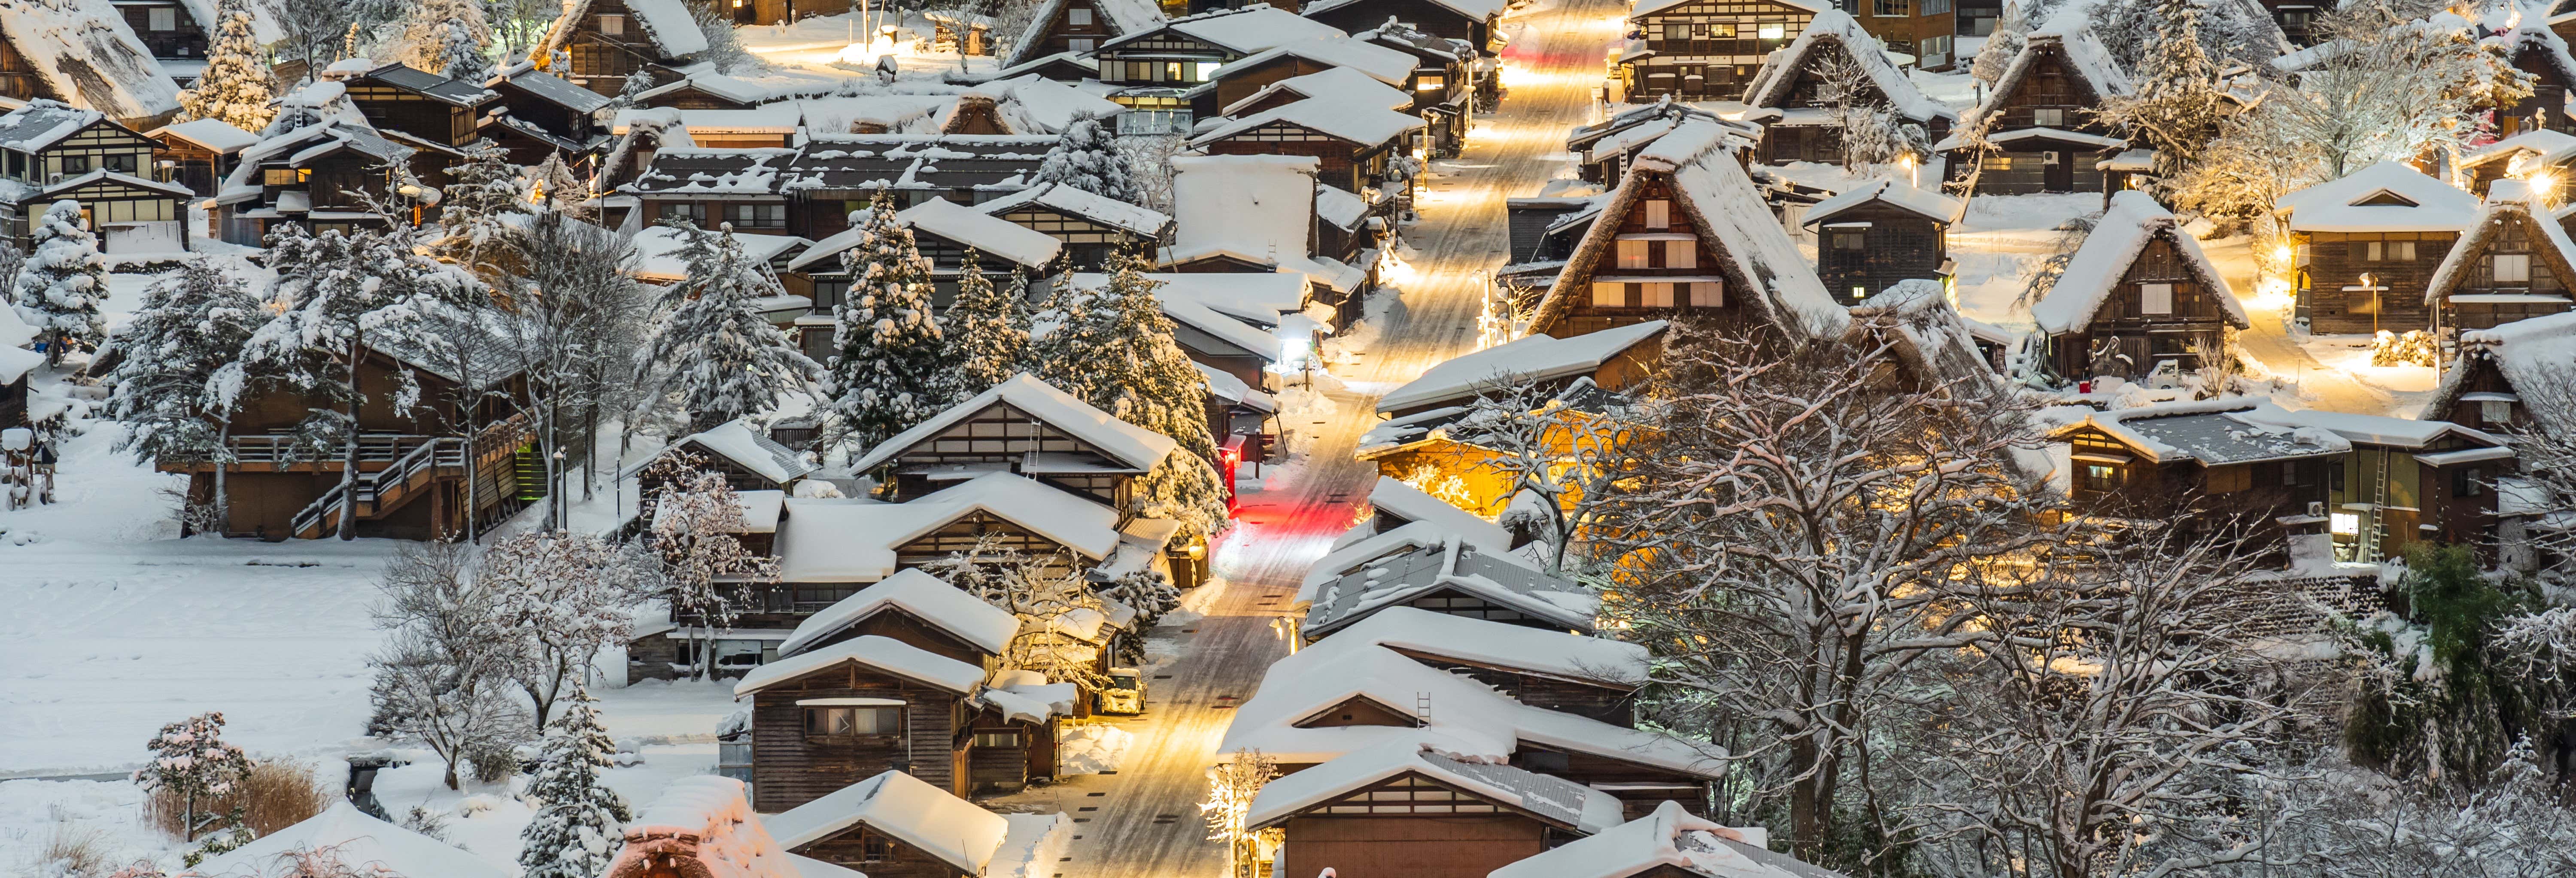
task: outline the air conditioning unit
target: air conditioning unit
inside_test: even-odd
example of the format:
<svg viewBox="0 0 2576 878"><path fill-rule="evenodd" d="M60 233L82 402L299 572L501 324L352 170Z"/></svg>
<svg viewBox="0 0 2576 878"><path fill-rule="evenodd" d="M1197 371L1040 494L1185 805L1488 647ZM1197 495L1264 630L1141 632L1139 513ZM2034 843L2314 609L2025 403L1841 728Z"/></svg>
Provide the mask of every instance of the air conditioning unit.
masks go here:
<svg viewBox="0 0 2576 878"><path fill-rule="evenodd" d="M2307 515L2313 517L2322 517L2326 515L2326 508L2324 502L2311 502L2307 504Z"/></svg>

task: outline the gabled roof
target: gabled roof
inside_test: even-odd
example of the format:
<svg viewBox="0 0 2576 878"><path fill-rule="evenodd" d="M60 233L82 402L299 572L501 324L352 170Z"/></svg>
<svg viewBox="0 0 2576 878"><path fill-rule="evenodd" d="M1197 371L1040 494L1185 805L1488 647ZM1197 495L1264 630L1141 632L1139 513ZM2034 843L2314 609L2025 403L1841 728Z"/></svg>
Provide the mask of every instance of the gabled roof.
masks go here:
<svg viewBox="0 0 2576 878"><path fill-rule="evenodd" d="M902 771L887 771L765 819L779 845L792 849L823 840L858 825L908 845L968 875L981 875L1011 829L1007 819Z"/></svg>
<svg viewBox="0 0 2576 878"><path fill-rule="evenodd" d="M0 33L23 59L29 71L69 105L98 111L110 118L138 122L163 116L178 109L178 88L109 0L0 0Z"/></svg>
<svg viewBox="0 0 2576 878"><path fill-rule="evenodd" d="M1577 832L1590 833L1617 824L1623 808L1615 797L1560 778L1537 774L1496 762L1452 756L1456 741L1438 734L1417 734L1394 740L1273 780L1261 788L1250 807L1245 826L1255 828L1274 825L1301 811L1363 789L1380 781L1414 773Z"/></svg>
<svg viewBox="0 0 2576 878"><path fill-rule="evenodd" d="M2384 161L2354 172L2338 180L2317 184L2279 198L2274 208L2289 213L2289 228L2293 231L2337 232L2462 231L2477 221L2481 205L2476 197L2400 162Z"/></svg>
<svg viewBox="0 0 2576 878"><path fill-rule="evenodd" d="M1515 609L1527 617L1568 629L1591 630L1599 598L1578 583L1546 574L1527 561L1510 554L1484 550L1453 535L1439 544L1381 557L1318 587L1305 617L1304 630L1316 637L1344 627L1378 611L1435 591L1454 590Z"/></svg>
<svg viewBox="0 0 2576 878"><path fill-rule="evenodd" d="M1019 621L1013 614L976 598L915 567L901 571L835 603L801 622L777 649L781 656L795 655L811 645L889 609L900 610L934 626L987 653L1002 654L1019 628Z"/></svg>
<svg viewBox="0 0 2576 878"><path fill-rule="evenodd" d="M1779 328L1798 338L1835 337L1849 324L1849 315L1824 287L1804 255L1777 222L1760 193L1725 143L1728 129L1721 123L1693 120L1658 139L1641 152L1604 209L1604 216L1626 216L1651 178L1669 179L1676 201L1706 245L1719 252L1714 268L1724 276L1730 301L1748 301ZM1541 303L1532 322L1534 332L1553 325L1590 291L1581 288L1618 234L1618 223L1594 223Z"/></svg>
<svg viewBox="0 0 2576 878"><path fill-rule="evenodd" d="M641 27L644 34L667 60L677 60L708 49L708 41L683 0L625 0L631 19ZM567 45L575 29L586 20L590 0L564 0L564 11L546 35L535 55L542 58Z"/></svg>
<svg viewBox="0 0 2576 878"><path fill-rule="evenodd" d="M0 116L0 147L29 153L40 152L65 138L105 119L105 115L95 110L75 108L53 100L37 98Z"/></svg>
<svg viewBox="0 0 2576 878"><path fill-rule="evenodd" d="M1062 183L1047 183L976 205L975 209L997 217L1013 209L1028 206L1040 207L1151 238L1157 238L1174 223L1171 217L1154 210L1103 196Z"/></svg>
<svg viewBox="0 0 2576 878"><path fill-rule="evenodd" d="M671 443L675 448L683 444L695 444L773 482L782 484L811 473L820 467L806 459L805 455L778 443L744 418L738 418L707 430L685 436Z"/></svg>
<svg viewBox="0 0 2576 878"><path fill-rule="evenodd" d="M1362 533L1355 527L1356 538L1346 533L1326 555L1310 566L1293 602L1310 605L1324 588L1355 572L1386 559L1427 549L1440 549L1455 540L1484 553L1509 554L1512 536L1490 522L1484 527L1460 526L1445 518L1422 518L1391 529Z"/></svg>
<svg viewBox="0 0 2576 878"><path fill-rule="evenodd" d="M1103 561L1120 545L1119 511L1072 493L1010 472L993 471L905 503L893 504L860 500L790 499L777 537L780 582L876 582L897 572L897 548L978 512L1004 520L1068 548L1084 559Z"/></svg>
<svg viewBox="0 0 2576 878"><path fill-rule="evenodd" d="M1458 356L1426 369L1418 378L1380 396L1376 411L1386 413L1442 402L1471 399L1511 379L1545 381L1588 374L1640 344L1660 336L1669 323L1656 320L1565 338L1533 334L1493 347Z"/></svg>
<svg viewBox="0 0 2576 878"><path fill-rule="evenodd" d="M1462 535L1474 544L1497 550L1508 548L1513 537L1501 527L1392 477L1380 475L1364 499L1378 516L1401 519L1402 524L1381 529L1365 522L1335 541L1334 549L1338 550L1381 533L1412 524L1428 524L1440 531Z"/></svg>
<svg viewBox="0 0 2576 878"><path fill-rule="evenodd" d="M1566 143L1569 152L1585 153L1595 141L1641 125L1664 120L1692 120L1719 121L1720 117L1713 112L1690 104L1676 101L1667 94L1651 103L1614 112L1609 118L1601 122L1577 126L1572 129Z"/></svg>
<svg viewBox="0 0 2576 878"><path fill-rule="evenodd" d="M1163 23L1164 17L1159 4L1149 0L1090 0L1090 5L1100 13L1096 22L1104 27L1112 38L1153 28ZM1003 68L1014 68L1037 58L1033 51L1045 44L1042 38L1046 28L1058 18L1068 0L1042 0L1030 14L1028 24L1014 44L1014 51L1002 61Z"/></svg>
<svg viewBox="0 0 2576 878"><path fill-rule="evenodd" d="M489 84L494 85L505 82L536 97L586 116L612 104L614 99L573 84L549 72L535 69L531 63L522 62L501 73Z"/></svg>
<svg viewBox="0 0 2576 878"><path fill-rule="evenodd" d="M1269 48L1225 65L1217 71L1217 79L1280 57L1296 57L1337 68L1357 71L1388 85L1401 85L1407 81L1415 65L1415 59L1408 54L1361 40L1337 35L1287 43Z"/></svg>
<svg viewBox="0 0 2576 878"><path fill-rule="evenodd" d="M2272 403L2238 397L2203 401L2168 403L2086 414L2082 419L2050 431L2053 439L2087 427L2114 437L2158 464L2187 461L2214 466L2315 457L2350 451L2350 442L2324 428L2298 424Z"/></svg>
<svg viewBox="0 0 2576 878"><path fill-rule="evenodd" d="M1314 244L1313 216L1319 159L1309 156L1275 155L1191 155L1172 157L1175 224L1173 244L1159 255L1159 263L1167 266L1220 256L1303 276L1307 281L1344 292L1355 292L1367 271L1329 258L1308 255Z"/></svg>
<svg viewBox="0 0 2576 878"><path fill-rule="evenodd" d="M1802 225L1814 225L1824 222L1841 213L1871 202L1881 202L1945 224L1957 223L1965 208L1965 201L1936 192L1887 180L1879 180L1841 192L1810 207L1805 215Z"/></svg>
<svg viewBox="0 0 2576 878"><path fill-rule="evenodd" d="M1306 98L1326 98L1355 105L1382 107L1391 110L1409 109L1414 101L1410 94L1363 72L1345 67L1333 67L1325 70L1284 79L1272 83L1220 110L1227 115L1236 115L1238 110L1280 93L1292 94Z"/></svg>
<svg viewBox="0 0 2576 878"><path fill-rule="evenodd" d="M2242 416L2264 423L2290 427L2314 427L2326 430L2356 445L2379 445L2421 450L2446 439L2455 438L2478 446L2495 447L2505 445L2507 440L2493 434L2441 420L2423 420L2374 415L2316 410L2285 411L2276 409L2257 409Z"/></svg>
<svg viewBox="0 0 2576 878"><path fill-rule="evenodd" d="M257 134L243 131L220 119L199 119L161 127L145 133L146 137L159 138L168 137L186 141L221 154L235 154L258 142Z"/></svg>
<svg viewBox="0 0 2576 878"><path fill-rule="evenodd" d="M2516 173L2535 166L2558 166L2576 157L2576 136L2550 129L2542 128L2525 131L2463 153L2456 163L2462 169L2478 167L2498 160L2511 160L2507 173Z"/></svg>
<svg viewBox="0 0 2576 878"><path fill-rule="evenodd" d="M2230 324L2240 329L2250 328L2250 320L2223 275L2212 265L2195 240L2180 228L2177 218L2141 190L2121 190L2111 200L2111 204L2044 297L2030 307L2031 315L2043 331L2054 335L2078 331L2090 325L2137 258L2152 241L2161 238L2173 244L2184 263L2221 307Z"/></svg>
<svg viewBox="0 0 2576 878"><path fill-rule="evenodd" d="M1130 33L1104 43L1098 48L1111 49L1168 30L1243 55L1249 55L1290 42L1309 39L1345 36L1343 31L1267 4L1257 4L1247 7L1216 10L1167 21L1159 28Z"/></svg>
<svg viewBox="0 0 2576 878"><path fill-rule="evenodd" d="M194 868L198 875L267 874L281 855L303 850L332 850L341 863L367 873L382 869L385 874L435 876L443 878L503 878L510 873L475 855L419 833L369 816L346 801L338 801L316 816L261 837L231 851L210 857Z"/></svg>
<svg viewBox="0 0 2576 878"><path fill-rule="evenodd" d="M964 695L973 693L985 677L983 668L933 653L893 639L875 635L867 635L790 657L785 657L756 667L739 680L733 690L736 700L767 688L819 671L847 664L855 664Z"/></svg>
<svg viewBox="0 0 2576 878"><path fill-rule="evenodd" d="M1783 108L1801 73L1837 50L1854 61L1884 98L1902 116L1920 122L1937 118L1958 119L1958 113L1927 97L1887 55L1881 42L1866 32L1852 14L1836 8L1818 12L1795 41L1765 61L1747 91L1745 102L1756 107Z"/></svg>
<svg viewBox="0 0 2576 878"><path fill-rule="evenodd" d="M2459 338L2459 353L2419 416L2427 421L2442 419L2464 397L2477 360L2492 363L2513 389L2522 405L2542 427L2561 434L2576 429L2576 399L2565 386L2570 363L2576 363L2576 311L2512 321L2493 328L2463 331Z"/></svg>
<svg viewBox="0 0 2576 878"><path fill-rule="evenodd" d="M939 196L896 213L896 224L936 236L1031 270L1042 269L1052 262L1063 246L1058 239L996 217L978 208L955 204ZM863 221L813 244L788 263L789 270L801 269L859 246L870 232ZM987 265L996 270L1007 266Z"/></svg>
<svg viewBox="0 0 2576 878"><path fill-rule="evenodd" d="M1487 878L1633 878L1665 866L1699 878L1843 878L1840 874L1806 864L1746 841L1738 831L1692 815L1679 802L1665 801L1648 815L1570 842L1490 872Z"/></svg>
<svg viewBox="0 0 2576 878"><path fill-rule="evenodd" d="M2493 182L2480 216L2451 247L2426 288L2425 300L2428 305L2438 305L2474 273L2489 244L2509 225L2522 226L2539 256L2556 278L2576 278L2576 246L2562 224L2553 219L2535 191L2524 180L2508 178Z"/></svg>
<svg viewBox="0 0 2576 878"><path fill-rule="evenodd" d="M359 76L456 106L473 107L490 101L498 97L481 83L441 76L397 63L388 63L367 71Z"/></svg>
<svg viewBox="0 0 2576 878"><path fill-rule="evenodd" d="M1201 146L1276 122L1292 124L1366 147L1379 146L1407 133L1425 128L1428 124L1420 117L1388 109L1324 98L1309 98L1246 117L1227 121L1189 140L1191 146Z"/></svg>
<svg viewBox="0 0 2576 878"><path fill-rule="evenodd" d="M1102 450L1133 469L1150 472L1178 447L1175 440L1118 419L1029 374L1021 373L876 446L849 466L852 472L866 472L890 461L904 451L943 432L993 404L1006 403L1037 418L1052 427Z"/></svg>
<svg viewBox="0 0 2576 878"><path fill-rule="evenodd" d="M2126 74L2092 32L2086 16L2090 6L2078 5L2071 14L2062 11L2041 29L2029 34L2022 48L1999 77L1984 101L1964 118L1966 126L1984 125L1986 115L2016 95L2021 84L2041 56L2054 54L2062 58L2064 69L2080 86L2091 91L2095 100L2131 94L2134 88Z"/></svg>
<svg viewBox="0 0 2576 878"><path fill-rule="evenodd" d="M625 844L602 878L643 878L648 875L677 873L712 878L847 878L857 872L790 854L768 832L749 802L744 782L728 777L697 775L673 781L622 830ZM401 872L403 876L439 874L435 872Z"/></svg>
<svg viewBox="0 0 2576 878"><path fill-rule="evenodd" d="M1602 637L1576 635L1398 606L1387 608L1305 649L1355 649L1368 644L1478 665L1502 668L1600 686L1633 689L1648 681L1648 653L1643 646Z"/></svg>

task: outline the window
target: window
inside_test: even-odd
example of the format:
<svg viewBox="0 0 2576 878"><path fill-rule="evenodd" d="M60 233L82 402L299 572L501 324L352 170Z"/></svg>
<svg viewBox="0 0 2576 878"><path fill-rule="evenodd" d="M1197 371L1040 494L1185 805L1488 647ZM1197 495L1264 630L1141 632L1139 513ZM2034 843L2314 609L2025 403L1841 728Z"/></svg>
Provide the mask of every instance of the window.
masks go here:
<svg viewBox="0 0 2576 878"><path fill-rule="evenodd" d="M1642 306L1652 308L1666 308L1673 307L1674 283L1650 282L1642 284Z"/></svg>
<svg viewBox="0 0 2576 878"><path fill-rule="evenodd" d="M1068 38L1067 43L1069 50L1075 52L1090 52L1095 48L1096 42L1093 38L1081 37L1079 38Z"/></svg>
<svg viewBox="0 0 2576 878"><path fill-rule="evenodd" d="M2490 424L2505 424L2512 420L2513 402L2501 400L2485 400L2480 402L2480 418L2482 422Z"/></svg>
<svg viewBox="0 0 2576 878"><path fill-rule="evenodd" d="M102 167L109 171L128 174L136 173L137 161L135 154L129 153L106 155L102 157Z"/></svg>
<svg viewBox="0 0 2576 878"><path fill-rule="evenodd" d="M1723 298L1723 287L1720 282L1694 282L1690 284L1689 297L1689 305L1693 307L1708 308L1722 307L1724 303Z"/></svg>
<svg viewBox="0 0 2576 878"><path fill-rule="evenodd" d="M738 228L783 228L785 224L785 204L737 204L732 212L732 221Z"/></svg>
<svg viewBox="0 0 2576 878"><path fill-rule="evenodd" d="M813 307L818 313L838 307L842 302L850 285L848 279L816 279L813 283Z"/></svg>
<svg viewBox="0 0 2576 878"><path fill-rule="evenodd" d="M60 158L61 172L66 175L76 175L86 173L91 170L91 157L84 155L64 156Z"/></svg>
<svg viewBox="0 0 2576 878"><path fill-rule="evenodd" d="M2335 535L2348 536L2357 536L2359 532L2359 517L2357 513L2339 512L2334 512L2329 515L2331 533Z"/></svg>
<svg viewBox="0 0 2576 878"><path fill-rule="evenodd" d="M1640 240L1619 240L1615 242L1616 248L1616 267L1623 269L1649 268L1649 249L1651 242Z"/></svg>
<svg viewBox="0 0 2576 878"><path fill-rule="evenodd" d="M2527 283L2530 278L2530 256L2526 254L2494 254L2490 256L2492 262L2493 282L2500 284L2518 284Z"/></svg>
<svg viewBox="0 0 2576 878"><path fill-rule="evenodd" d="M1856 252L1865 249L1866 243L1866 233L1855 231L1837 231L1830 234L1831 248L1837 251L1849 251Z"/></svg>
<svg viewBox="0 0 2576 878"><path fill-rule="evenodd" d="M1015 748L1021 746L1020 732L1016 730L993 731L989 730L978 730L974 736L973 746L980 748L990 747L1003 748Z"/></svg>
<svg viewBox="0 0 2576 878"><path fill-rule="evenodd" d="M2232 493L2252 488L2252 470L2250 466L2242 465L2212 467L2207 471L2206 484L2206 492L2210 494Z"/></svg>
<svg viewBox="0 0 2576 878"><path fill-rule="evenodd" d="M624 15L603 14L598 17L598 33L607 36L622 36L625 32L625 19Z"/></svg>
<svg viewBox="0 0 2576 878"><path fill-rule="evenodd" d="M2055 108L2038 108L2033 110L2033 124L2038 127L2059 128L2065 126L2065 110Z"/></svg>
<svg viewBox="0 0 2576 878"><path fill-rule="evenodd" d="M2122 481L2119 468L2110 464L2088 463L2082 467L2082 483L2079 488L2088 491L2109 491L2117 489Z"/></svg>
<svg viewBox="0 0 2576 878"><path fill-rule="evenodd" d="M149 30L159 32L177 30L176 7L155 7L149 9L148 22Z"/></svg>
<svg viewBox="0 0 2576 878"><path fill-rule="evenodd" d="M1437 91L1445 88L1445 75L1423 74L1416 77L1415 86L1416 91Z"/></svg>
<svg viewBox="0 0 2576 878"><path fill-rule="evenodd" d="M1953 0L1925 0L1921 8L1921 15L1935 15L1952 12L1953 7ZM1942 43L1942 51L1946 52L1948 48L1948 37L1937 37Z"/></svg>
<svg viewBox="0 0 2576 878"><path fill-rule="evenodd" d="M1682 23L1674 23L1665 25L1664 39L1675 41L1684 41L1690 39L1690 25Z"/></svg>
<svg viewBox="0 0 2576 878"><path fill-rule="evenodd" d="M663 220L681 220L694 225L703 225L706 215L706 207L703 203L689 202L663 202L660 206L659 218Z"/></svg>
<svg viewBox="0 0 2576 878"><path fill-rule="evenodd" d="M1665 229L1670 227L1670 202L1666 200L1655 199L1644 202L1645 226L1650 229Z"/></svg>
<svg viewBox="0 0 2576 878"><path fill-rule="evenodd" d="M2173 285L2166 283L2141 283L2139 287L2140 312L2144 315L2168 315L2173 313Z"/></svg>
<svg viewBox="0 0 2576 878"><path fill-rule="evenodd" d="M1591 288L1591 304L1596 307L1625 307L1627 303L1627 294L1624 283L1612 282L1595 282Z"/></svg>
<svg viewBox="0 0 2576 878"><path fill-rule="evenodd" d="M1780 40L1785 38L1785 25L1779 24L1764 24L1759 26L1758 32L1758 38L1764 40Z"/></svg>
<svg viewBox="0 0 2576 878"><path fill-rule="evenodd" d="M1665 267L1672 268L1696 268L1696 241L1664 241Z"/></svg>
<svg viewBox="0 0 2576 878"><path fill-rule="evenodd" d="M1907 14L1906 0L1874 0L1874 15L1880 17L1901 17Z"/></svg>
<svg viewBox="0 0 2576 878"><path fill-rule="evenodd" d="M805 733L810 736L839 736L892 735L900 733L900 708L888 706L828 706L805 708Z"/></svg>
<svg viewBox="0 0 2576 878"><path fill-rule="evenodd" d="M6 172L8 176L15 178L25 177L26 172L26 158L24 154L15 152L8 152L6 160Z"/></svg>
<svg viewBox="0 0 2576 878"><path fill-rule="evenodd" d="M303 173L297 169L287 168L270 168L263 171L263 185L270 186L294 186L303 180Z"/></svg>
<svg viewBox="0 0 2576 878"><path fill-rule="evenodd" d="M1075 26L1088 26L1092 24L1092 10L1087 8L1072 8L1067 11L1067 24Z"/></svg>
<svg viewBox="0 0 2576 878"><path fill-rule="evenodd" d="M2485 477L2481 468L2466 468L2454 476L2453 492L2455 496L2466 497L2481 496L2484 492Z"/></svg>

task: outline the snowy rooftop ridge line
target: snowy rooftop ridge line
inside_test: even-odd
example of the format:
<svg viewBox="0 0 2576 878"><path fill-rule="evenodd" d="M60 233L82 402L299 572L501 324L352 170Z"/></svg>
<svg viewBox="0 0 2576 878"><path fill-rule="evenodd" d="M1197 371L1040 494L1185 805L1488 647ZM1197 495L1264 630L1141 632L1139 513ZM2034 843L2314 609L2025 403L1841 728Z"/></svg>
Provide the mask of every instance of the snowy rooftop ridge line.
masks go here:
<svg viewBox="0 0 2576 878"><path fill-rule="evenodd" d="M2399 162L2385 160L2335 180L2322 183L2280 197L2274 208L2290 214L2288 225L2291 231L2332 232L2463 231L2477 221L2481 205L2475 196Z"/></svg>
<svg viewBox="0 0 2576 878"><path fill-rule="evenodd" d="M889 609L898 609L939 628L988 653L1002 655L1021 625L1013 614L973 597L920 568L908 568L833 604L802 621L776 649L781 656L797 655L810 645Z"/></svg>
<svg viewBox="0 0 2576 878"><path fill-rule="evenodd" d="M852 472L865 472L893 459L897 454L944 431L977 412L996 403L1007 403L1100 448L1136 470L1150 471L1178 446L1174 440L1118 419L1028 373L1021 373L876 446L849 466Z"/></svg>
<svg viewBox="0 0 2576 878"><path fill-rule="evenodd" d="M792 848L816 842L861 824L930 855L968 875L981 875L1011 829L1006 818L901 771L886 771L766 819L782 846Z"/></svg>
<svg viewBox="0 0 2576 878"><path fill-rule="evenodd" d="M739 680L733 689L736 700L797 677L846 663L854 663L961 694L972 694L985 678L984 669L883 636L865 635L854 639L790 657L785 657L756 667Z"/></svg>
<svg viewBox="0 0 2576 878"><path fill-rule="evenodd" d="M1380 396L1377 409L1381 414L1442 402L1471 399L1512 379L1548 381L1590 372L1635 347L1662 334L1669 322L1654 320L1565 338L1532 335L1446 360L1423 372L1418 378Z"/></svg>
<svg viewBox="0 0 2576 878"><path fill-rule="evenodd" d="M1256 828L1275 824L1298 812L1387 779L1407 774L1418 774L1566 828L1589 834L1619 823L1622 808L1615 797L1563 779L1530 772L1472 755L1473 746L1441 734L1404 729L1406 734L1271 781L1255 795L1245 825Z"/></svg>
<svg viewBox="0 0 2576 878"><path fill-rule="evenodd" d="M2442 300L2479 269L2479 260L2486 255L2487 244L2512 224L2534 231L2542 246L2536 249L2548 271L2560 278L2576 277L2576 240L2571 240L2563 224L2552 218L2540 195L2525 179L2507 178L2493 181L2478 217L2452 245L2425 288L2425 303L2438 308Z"/></svg>
<svg viewBox="0 0 2576 878"><path fill-rule="evenodd" d="M1757 73L1744 101L1756 107L1778 107L1786 100L1812 52L1826 51L1827 44L1838 47L1860 67L1874 85L1901 115L1919 122L1938 118L1957 119L1959 114L1925 95L1886 53L1883 43L1867 33L1851 14L1836 7L1818 11L1795 41L1766 60Z"/></svg>

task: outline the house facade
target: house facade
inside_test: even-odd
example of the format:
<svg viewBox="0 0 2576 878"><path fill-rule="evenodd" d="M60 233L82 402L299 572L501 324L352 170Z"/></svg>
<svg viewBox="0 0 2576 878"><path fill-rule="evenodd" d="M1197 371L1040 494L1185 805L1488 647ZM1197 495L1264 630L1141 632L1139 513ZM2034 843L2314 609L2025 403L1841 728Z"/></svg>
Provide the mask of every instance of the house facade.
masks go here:
<svg viewBox="0 0 2576 878"><path fill-rule="evenodd" d="M1627 19L1629 48L1615 60L1628 101L1648 101L1667 96L1686 101L1730 99L1741 94L1768 56L1799 38L1815 15L1833 7L1809 0L1649 0L1636 4Z"/></svg>
<svg viewBox="0 0 2576 878"><path fill-rule="evenodd" d="M2576 279L2576 244L2522 179L2503 179L2493 183L2479 221L2465 232L2434 272L2426 292L2436 331L2445 336L2568 311L2571 306L2569 282Z"/></svg>
<svg viewBox="0 0 2576 878"><path fill-rule="evenodd" d="M2397 162L2384 162L2283 197L2275 207L2288 213L2297 269L2295 315L2316 333L2371 333L2383 329L2398 332L2431 328L2434 319L2424 293L2460 235L2478 221L2482 208L2476 197Z"/></svg>
<svg viewBox="0 0 2576 878"><path fill-rule="evenodd" d="M2251 328L2249 318L2230 286L2175 217L2140 190L2117 192L2110 206L2046 295L2029 310L2047 337L2050 369L2070 381L2106 376L2143 381L2163 370L2175 379L2233 361L2233 332Z"/></svg>
<svg viewBox="0 0 2576 878"><path fill-rule="evenodd" d="M2106 183L2098 160L2127 147L2125 138L2095 115L2107 98L2126 95L2132 90L2127 76L2086 26L2033 32L1979 107L1961 121L1960 132L1935 144L1935 150L1949 155L1948 170L1952 181L1966 181L1976 194L1999 195L2103 191Z"/></svg>
<svg viewBox="0 0 2576 878"><path fill-rule="evenodd" d="M53 203L68 199L80 203L82 226L99 235L105 253L184 252L192 233L185 221L185 206L193 195L183 186L161 180L154 160L161 144L95 111L76 109L54 101L38 100L0 116L0 235L24 252L35 223Z"/></svg>
<svg viewBox="0 0 2576 878"><path fill-rule="evenodd" d="M1823 285L1845 304L1858 304L1905 280L1939 280L1950 275L1946 232L1965 210L1963 201L1892 181L1881 181L1847 191L1810 207L1803 216L1802 225L1814 228L1817 239L1817 274Z"/></svg>

